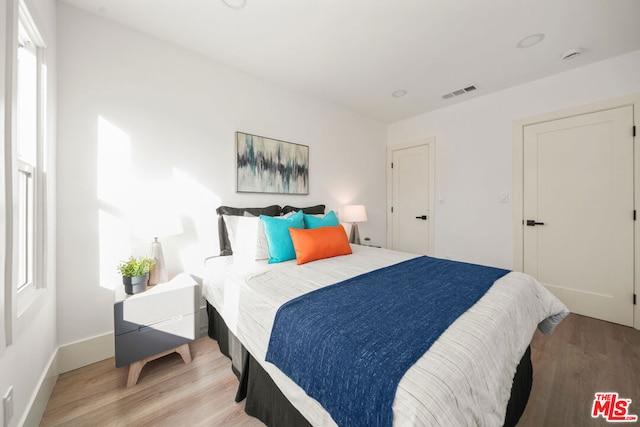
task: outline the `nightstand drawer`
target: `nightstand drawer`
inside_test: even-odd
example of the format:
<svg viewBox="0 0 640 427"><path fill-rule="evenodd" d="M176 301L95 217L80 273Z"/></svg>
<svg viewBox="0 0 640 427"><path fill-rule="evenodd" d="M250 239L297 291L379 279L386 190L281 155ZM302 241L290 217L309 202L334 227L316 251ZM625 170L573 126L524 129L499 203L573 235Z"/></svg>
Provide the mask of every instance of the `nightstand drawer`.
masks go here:
<svg viewBox="0 0 640 427"><path fill-rule="evenodd" d="M125 333L138 330L139 326L150 326L168 319L195 313L199 310L200 294L200 287L187 274L182 281L180 276L170 282L157 285L142 293L124 297L114 303L114 332L116 336Z"/></svg>
<svg viewBox="0 0 640 427"><path fill-rule="evenodd" d="M115 345L116 353L115 355L116 367L120 367L125 366L137 361L156 354L171 348L176 347L196 339L198 317L197 312L171 318L149 325L141 325L134 330L121 334L115 336Z"/></svg>

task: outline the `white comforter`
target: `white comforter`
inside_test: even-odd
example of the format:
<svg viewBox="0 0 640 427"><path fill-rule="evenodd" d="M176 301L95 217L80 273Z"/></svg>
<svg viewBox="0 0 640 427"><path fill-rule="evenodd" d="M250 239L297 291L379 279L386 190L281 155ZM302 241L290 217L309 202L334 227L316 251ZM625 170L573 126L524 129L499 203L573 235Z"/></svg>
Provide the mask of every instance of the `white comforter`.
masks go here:
<svg viewBox="0 0 640 427"><path fill-rule="evenodd" d="M568 312L565 306L533 278L522 273L512 272L497 281L482 299L452 324L430 349L405 375L399 384L393 406L395 426L502 426L517 365L530 342L537 325L544 333L550 333ZM381 249L353 245L353 254L313 262L298 266L294 260L269 266L266 261L234 260L232 256L208 259L203 291L206 298L225 320L228 327L269 374L283 393L308 421L315 426L335 426L333 419L320 405L273 365L264 360L276 311L284 303L300 295L372 270L410 259L416 255Z"/></svg>

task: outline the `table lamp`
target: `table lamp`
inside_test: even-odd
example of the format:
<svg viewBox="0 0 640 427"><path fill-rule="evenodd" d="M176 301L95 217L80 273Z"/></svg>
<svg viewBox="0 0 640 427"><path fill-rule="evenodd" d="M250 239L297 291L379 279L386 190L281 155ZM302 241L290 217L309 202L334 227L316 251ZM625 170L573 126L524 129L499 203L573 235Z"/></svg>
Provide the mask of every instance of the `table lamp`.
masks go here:
<svg viewBox="0 0 640 427"><path fill-rule="evenodd" d="M342 219L345 222L351 223L352 225L349 238L349 243L352 243L360 245L361 243L358 227L358 222L367 222L367 217L366 210L364 205L349 205L344 208Z"/></svg>
<svg viewBox="0 0 640 427"><path fill-rule="evenodd" d="M164 257L162 246L158 236L165 237L181 234L183 232L182 225L178 217L151 218L148 220L147 236L154 236L151 246L151 253L150 257L154 259L154 264L150 272L149 281L149 285L167 282L169 279Z"/></svg>

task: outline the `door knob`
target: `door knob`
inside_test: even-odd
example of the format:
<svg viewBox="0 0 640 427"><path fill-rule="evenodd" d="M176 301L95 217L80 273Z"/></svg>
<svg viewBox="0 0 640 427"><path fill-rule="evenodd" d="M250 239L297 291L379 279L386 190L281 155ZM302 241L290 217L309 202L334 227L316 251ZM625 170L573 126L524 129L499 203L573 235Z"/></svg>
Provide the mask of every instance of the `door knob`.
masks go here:
<svg viewBox="0 0 640 427"><path fill-rule="evenodd" d="M544 222L537 222L534 220L527 220L526 223L527 226L533 226L540 225L544 225Z"/></svg>
<svg viewBox="0 0 640 427"><path fill-rule="evenodd" d="M426 220L428 219L427 215L424 215L420 216L416 216L416 219Z"/></svg>

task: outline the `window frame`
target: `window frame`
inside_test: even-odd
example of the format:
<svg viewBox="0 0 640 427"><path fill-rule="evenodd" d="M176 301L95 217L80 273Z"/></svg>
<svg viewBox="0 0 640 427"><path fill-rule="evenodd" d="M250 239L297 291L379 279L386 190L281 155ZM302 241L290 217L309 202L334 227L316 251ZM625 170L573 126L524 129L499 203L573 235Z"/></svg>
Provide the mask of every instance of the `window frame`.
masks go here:
<svg viewBox="0 0 640 427"><path fill-rule="evenodd" d="M12 291L15 296L13 308L16 318L20 318L46 289L45 258L45 220L46 206L44 162L46 143L45 139L46 113L46 101L47 75L45 59L45 45L38 29L24 2L19 0L13 47L15 64L13 68L16 77L12 79L13 93L12 99L15 118L11 121L13 142L12 161L14 168L12 172L14 209L12 248L13 257ZM18 99L20 95L18 81L20 72L19 68L18 53L19 45L23 42L25 33L31 43L30 51L35 54L36 63L35 84L35 155L30 159L21 158L19 149L20 143ZM20 186L21 174L30 174L30 184L27 189L26 200L28 207L25 220L28 240L26 253L22 253L21 237L21 203L25 202ZM25 263L28 269L26 282L21 282L24 272L20 271ZM19 258L27 256L24 262Z"/></svg>

